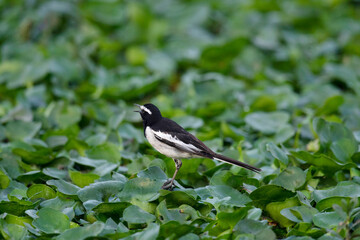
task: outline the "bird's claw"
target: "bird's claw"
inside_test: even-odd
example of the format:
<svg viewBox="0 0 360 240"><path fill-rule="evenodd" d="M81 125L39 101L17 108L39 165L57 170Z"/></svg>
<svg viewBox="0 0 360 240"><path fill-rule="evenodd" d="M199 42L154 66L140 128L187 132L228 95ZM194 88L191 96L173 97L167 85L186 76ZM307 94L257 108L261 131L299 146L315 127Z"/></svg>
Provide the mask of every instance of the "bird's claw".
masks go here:
<svg viewBox="0 0 360 240"><path fill-rule="evenodd" d="M167 180L164 184L163 183L162 189L172 191L175 186L174 181L173 183L172 179Z"/></svg>

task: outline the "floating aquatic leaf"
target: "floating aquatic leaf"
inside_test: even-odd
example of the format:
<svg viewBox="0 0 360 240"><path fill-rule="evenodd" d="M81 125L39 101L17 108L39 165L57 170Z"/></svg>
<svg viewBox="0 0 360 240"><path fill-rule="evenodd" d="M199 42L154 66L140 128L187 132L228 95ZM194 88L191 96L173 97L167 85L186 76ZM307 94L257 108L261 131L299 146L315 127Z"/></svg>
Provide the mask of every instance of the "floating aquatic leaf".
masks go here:
<svg viewBox="0 0 360 240"><path fill-rule="evenodd" d="M73 183L82 188L86 186L87 186L92 183L99 178L101 177L96 174L90 173L83 173L75 171L69 171L69 175Z"/></svg>
<svg viewBox="0 0 360 240"><path fill-rule="evenodd" d="M105 226L105 224L101 222L96 222L92 224L82 227L78 227L70 229L69 229L65 231L57 237L55 238L58 240L65 240L70 238L79 239L85 239L89 237L95 237L99 235L104 228Z"/></svg>
<svg viewBox="0 0 360 240"><path fill-rule="evenodd" d="M289 167L279 174L277 178L276 177L272 183L283 187L288 190L293 191L294 191L304 185L306 180L306 175L303 170L297 167Z"/></svg>
<svg viewBox="0 0 360 240"><path fill-rule="evenodd" d="M137 206L133 205L131 205L124 210L123 216L124 220L128 222L129 223L134 223L138 224L143 223L148 223L156 220L155 216L143 210Z"/></svg>
<svg viewBox="0 0 360 240"><path fill-rule="evenodd" d="M196 189L196 192L200 197L203 201L211 204L218 208L221 206L231 206L244 207L247 203L251 202L251 199L247 196L228 186L224 185L217 185L215 186L209 186L202 188L200 188Z"/></svg>
<svg viewBox="0 0 360 240"><path fill-rule="evenodd" d="M61 233L70 228L70 221L68 217L66 215L59 211L51 208L43 208L39 210L38 214L38 218L33 221L33 225L41 231L47 234L50 234Z"/></svg>
<svg viewBox="0 0 360 240"><path fill-rule="evenodd" d="M52 185L57 187L58 191L66 195L76 195L80 189L80 188L70 183L60 179L61 180L51 180L47 181L48 186L49 185Z"/></svg>
<svg viewBox="0 0 360 240"><path fill-rule="evenodd" d="M129 201L134 198L143 201L155 200L159 195L159 191L165 181L151 180L153 179L145 178L134 178L125 183L123 190L118 194L119 198L124 200L125 201Z"/></svg>
<svg viewBox="0 0 360 240"><path fill-rule="evenodd" d="M40 129L41 127L41 123L32 122L18 121L12 121L14 122L10 122L6 125L5 130L6 137L10 139L11 140L28 140L34 137Z"/></svg>
<svg viewBox="0 0 360 240"><path fill-rule="evenodd" d="M124 183L120 181L106 181L104 182L99 182L91 184L81 189L77 192L77 194L80 200L84 202L89 200L93 200L102 201L106 200L111 196L116 194L120 192L120 190L124 187Z"/></svg>
<svg viewBox="0 0 360 240"><path fill-rule="evenodd" d="M0 34L1 50L0 73L0 239L153 239L197 240L202 239L314 239L327 240L356 239L360 234L359 226L360 142L360 69L358 1L207 1L203 0L191 1L21 1L1 0L0 5ZM153 103L161 109L162 116L173 120L202 141L214 151L261 168L260 174L208 158L181 159L183 164L176 177L176 187L171 191L162 189L163 183L174 175L174 160L158 152L145 139L142 119L135 104Z"/></svg>
<svg viewBox="0 0 360 240"><path fill-rule="evenodd" d="M35 200L40 198L47 199L55 198L56 196L56 194L54 190L50 187L46 185L42 184L35 184L30 187L29 187L27 191L27 195L31 200Z"/></svg>
<svg viewBox="0 0 360 240"><path fill-rule="evenodd" d="M257 112L247 115L245 118L246 123L256 130L257 130L266 134L270 134L274 133L288 122L290 117L286 112L272 112L268 113L262 112Z"/></svg>
<svg viewBox="0 0 360 240"><path fill-rule="evenodd" d="M274 202L284 201L284 200L289 198L295 195L296 194L292 192L283 188L284 187L273 185L267 185L258 188L250 194L250 197L254 203L255 206L263 208L269 203Z"/></svg>

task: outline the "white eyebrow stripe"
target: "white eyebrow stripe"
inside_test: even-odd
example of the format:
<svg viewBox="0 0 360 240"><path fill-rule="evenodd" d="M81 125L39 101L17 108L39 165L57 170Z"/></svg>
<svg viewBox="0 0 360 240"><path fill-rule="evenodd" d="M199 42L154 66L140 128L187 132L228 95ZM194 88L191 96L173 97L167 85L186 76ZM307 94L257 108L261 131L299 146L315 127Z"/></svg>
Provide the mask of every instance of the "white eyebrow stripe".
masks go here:
<svg viewBox="0 0 360 240"><path fill-rule="evenodd" d="M152 113L149 109L144 106L140 106L140 109L147 112L147 113L151 115Z"/></svg>
<svg viewBox="0 0 360 240"><path fill-rule="evenodd" d="M194 145L185 143L180 140L175 136L173 136L169 134L158 131L154 131L154 134L161 138L174 143L180 147L181 147L188 150L189 152L193 152L194 153L202 150L200 150L200 149L195 146Z"/></svg>

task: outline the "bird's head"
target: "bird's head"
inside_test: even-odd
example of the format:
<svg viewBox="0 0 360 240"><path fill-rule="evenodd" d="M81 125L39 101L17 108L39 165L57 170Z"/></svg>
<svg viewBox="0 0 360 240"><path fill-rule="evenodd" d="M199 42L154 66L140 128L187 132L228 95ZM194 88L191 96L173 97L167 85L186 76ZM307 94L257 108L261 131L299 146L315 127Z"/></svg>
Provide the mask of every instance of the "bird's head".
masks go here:
<svg viewBox="0 0 360 240"><path fill-rule="evenodd" d="M143 105L135 104L138 108L139 106L140 111L135 111L138 112L139 112L145 124L150 125L156 122L162 118L162 116L160 110L154 105L150 103Z"/></svg>

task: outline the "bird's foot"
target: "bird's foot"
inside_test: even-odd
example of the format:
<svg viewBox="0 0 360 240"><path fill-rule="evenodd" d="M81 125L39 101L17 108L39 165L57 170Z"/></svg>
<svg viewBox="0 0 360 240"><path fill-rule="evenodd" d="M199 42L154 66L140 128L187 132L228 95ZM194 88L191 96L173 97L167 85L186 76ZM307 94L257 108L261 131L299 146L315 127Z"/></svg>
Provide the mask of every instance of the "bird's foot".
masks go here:
<svg viewBox="0 0 360 240"><path fill-rule="evenodd" d="M162 189L172 191L175 186L175 185L172 179L167 180L164 184L163 183Z"/></svg>

